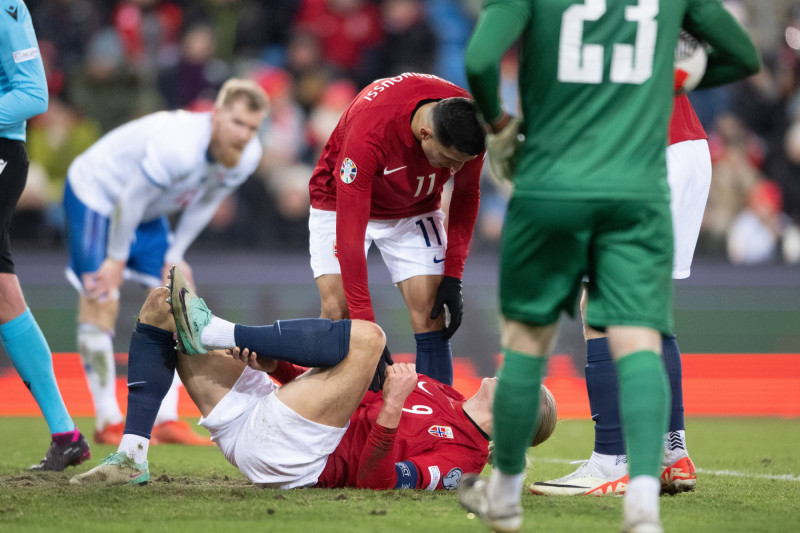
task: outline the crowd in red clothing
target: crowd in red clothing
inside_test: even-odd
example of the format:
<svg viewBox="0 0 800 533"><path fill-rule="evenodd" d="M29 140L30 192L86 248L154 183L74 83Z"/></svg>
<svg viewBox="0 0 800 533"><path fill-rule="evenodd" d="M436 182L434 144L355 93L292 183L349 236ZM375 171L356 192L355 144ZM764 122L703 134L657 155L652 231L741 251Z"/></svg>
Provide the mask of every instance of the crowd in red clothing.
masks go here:
<svg viewBox="0 0 800 533"><path fill-rule="evenodd" d="M60 203L66 170L72 159L108 130L143 114L165 108L207 108L221 83L231 75L257 78L272 98L272 114L261 134L266 153L260 170L219 213L202 240L241 246L304 250L307 242L308 182L315 162L340 114L357 92L372 80L409 71L434 73L464 87L462 50L482 2L469 0L224 0L140 0L55 2L28 0L46 68L51 96L50 111L29 123L29 154L32 162L28 189L21 202L13 233L15 240L57 244L62 235ZM800 217L800 115L797 111L800 92L800 9L792 9L770 38L762 35L765 69L752 79L711 91L694 92L690 98L710 138L715 175L697 254L729 254L733 262L800 261L796 232ZM494 248L504 216L507 191L497 189L491 180L483 180L481 211L473 246ZM733 230L742 216L773 237L774 246L764 254L742 254L736 240L749 233ZM749 26L756 26L754 2L725 2ZM775 190L768 209L751 209L763 199L764 182ZM503 70L507 88L514 88L514 60L509 60Z"/></svg>

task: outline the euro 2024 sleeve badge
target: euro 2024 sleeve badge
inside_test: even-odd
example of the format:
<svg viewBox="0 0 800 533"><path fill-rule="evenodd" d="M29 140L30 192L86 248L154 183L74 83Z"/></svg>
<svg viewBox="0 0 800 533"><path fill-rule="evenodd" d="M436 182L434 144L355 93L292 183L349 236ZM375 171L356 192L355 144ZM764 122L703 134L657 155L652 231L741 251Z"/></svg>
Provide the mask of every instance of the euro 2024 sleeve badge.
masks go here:
<svg viewBox="0 0 800 533"><path fill-rule="evenodd" d="M340 177L342 181L346 184L350 184L355 180L357 173L357 167L354 161L349 158L344 158L340 170Z"/></svg>

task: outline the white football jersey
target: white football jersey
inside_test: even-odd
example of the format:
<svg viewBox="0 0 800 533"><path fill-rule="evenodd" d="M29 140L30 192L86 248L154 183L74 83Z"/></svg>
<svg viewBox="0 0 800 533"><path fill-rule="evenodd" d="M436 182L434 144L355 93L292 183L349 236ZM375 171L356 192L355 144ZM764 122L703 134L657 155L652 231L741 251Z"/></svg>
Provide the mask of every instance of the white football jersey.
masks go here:
<svg viewBox="0 0 800 533"><path fill-rule="evenodd" d="M146 180L163 189L163 194L145 208L142 223L164 215L183 210L214 189L224 187L232 190L242 184L255 170L261 158L262 148L256 136L246 147L237 167L228 168L211 160L208 149L211 133L211 112L198 113L185 111L164 111L151 114L125 124L109 132L86 151L75 159L69 168L68 180L76 196L89 208L103 215L110 216L126 184L131 180Z"/></svg>

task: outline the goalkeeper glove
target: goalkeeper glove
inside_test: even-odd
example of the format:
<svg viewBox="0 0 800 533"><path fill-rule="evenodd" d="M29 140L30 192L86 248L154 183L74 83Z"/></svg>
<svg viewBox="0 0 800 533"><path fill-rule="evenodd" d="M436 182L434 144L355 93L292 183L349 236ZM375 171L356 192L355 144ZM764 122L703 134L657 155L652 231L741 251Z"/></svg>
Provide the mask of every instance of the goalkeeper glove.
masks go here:
<svg viewBox="0 0 800 533"><path fill-rule="evenodd" d="M451 338L461 324L463 313L462 281L457 278L449 276L444 276L438 288L434 304L431 313L430 318L435 319L439 316L445 306L446 306L450 316L449 324L447 322L447 313L445 316L445 330L443 336L446 339Z"/></svg>
<svg viewBox="0 0 800 533"><path fill-rule="evenodd" d="M498 133L488 133L486 143L489 160L492 172L497 182L512 181L514 173L519 157L519 150L524 140L524 136L519 133L522 122L519 118L511 117L508 122Z"/></svg>

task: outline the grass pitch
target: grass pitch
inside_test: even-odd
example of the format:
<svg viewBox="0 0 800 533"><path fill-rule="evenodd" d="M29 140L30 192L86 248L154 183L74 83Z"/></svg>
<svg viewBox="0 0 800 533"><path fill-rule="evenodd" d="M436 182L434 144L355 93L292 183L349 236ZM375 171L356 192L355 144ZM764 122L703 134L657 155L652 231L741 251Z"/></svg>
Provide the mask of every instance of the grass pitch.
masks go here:
<svg viewBox="0 0 800 533"><path fill-rule="evenodd" d="M452 492L398 491L377 492L351 489L310 489L286 491L256 489L212 447L201 448L172 445L153 446L149 452L151 483L144 487L73 487L68 484L69 477L93 467L116 448L93 444L91 461L61 473L31 473L25 467L40 460L48 445L46 424L40 418L0 418L0 532L77 532L246 531L297 532L485 532L478 520L469 520ZM800 522L800 424L798 420L693 418L687 421L689 451L698 468L699 479L697 492L661 497L662 517L666 532L795 532ZM622 499L618 497L544 497L524 494L525 517L524 531L609 533L619 531ZM531 452L533 464L528 481L556 478L577 468L568 461L588 458L592 445L592 426L589 420L562 420L552 438ZM78 419L79 426L86 431L92 427L91 419Z"/></svg>

